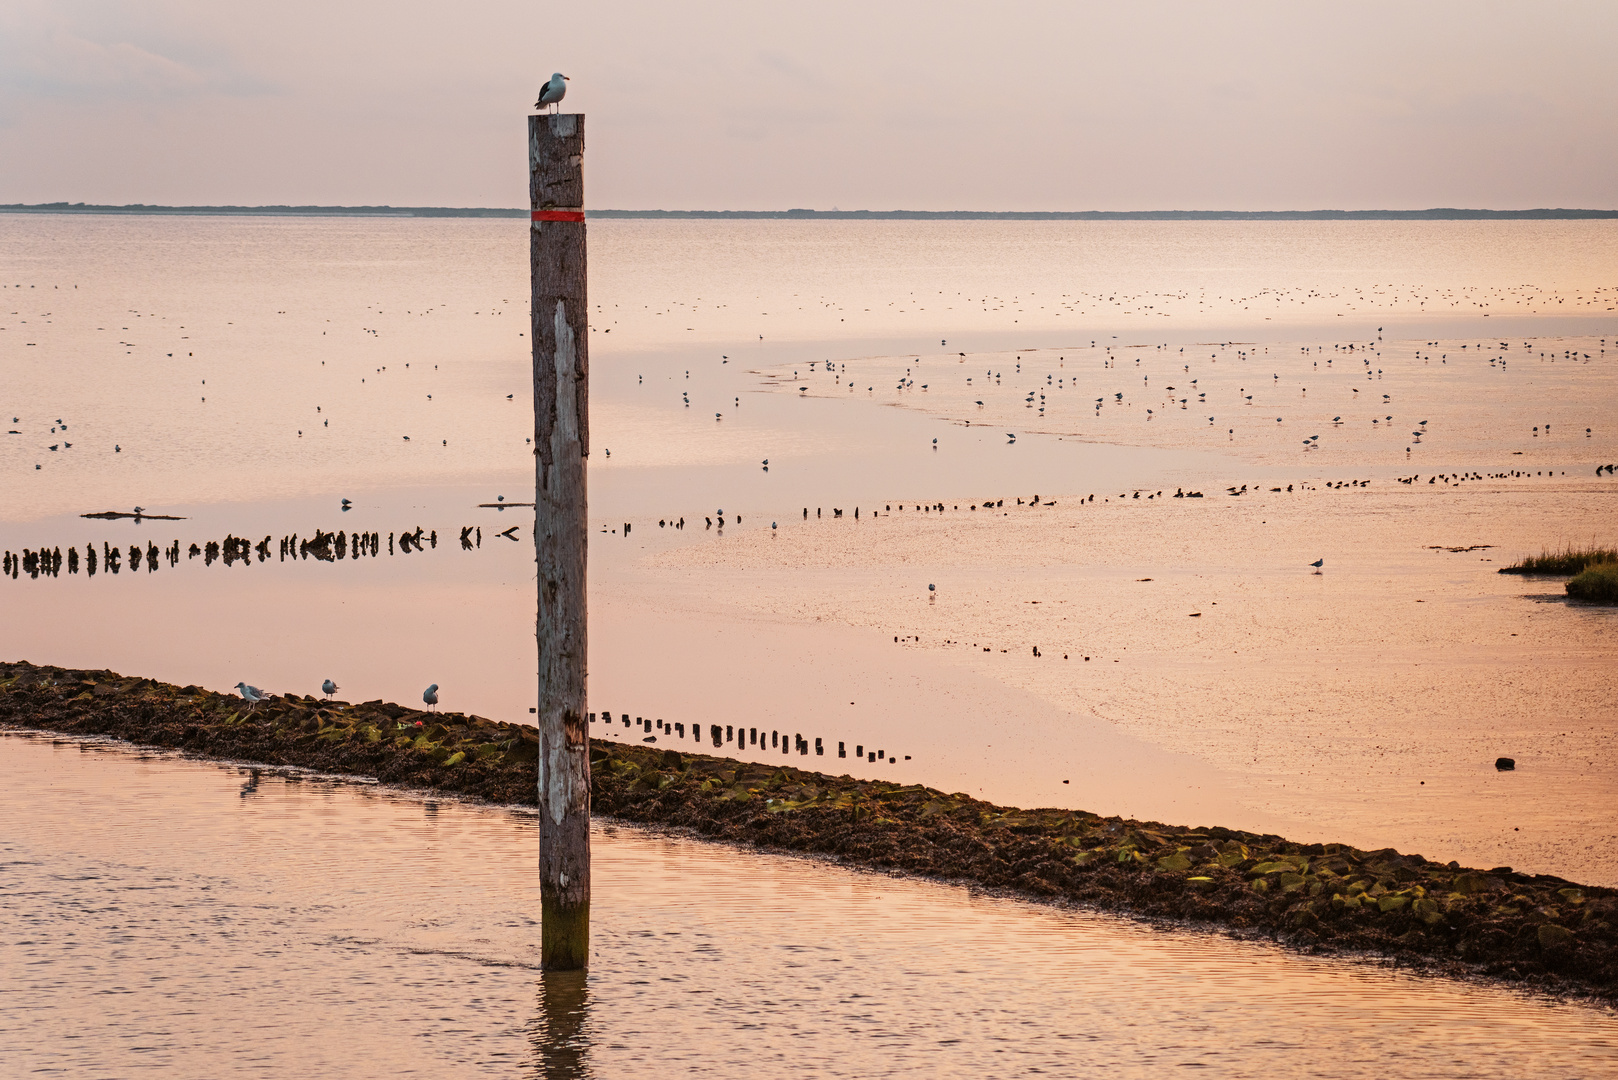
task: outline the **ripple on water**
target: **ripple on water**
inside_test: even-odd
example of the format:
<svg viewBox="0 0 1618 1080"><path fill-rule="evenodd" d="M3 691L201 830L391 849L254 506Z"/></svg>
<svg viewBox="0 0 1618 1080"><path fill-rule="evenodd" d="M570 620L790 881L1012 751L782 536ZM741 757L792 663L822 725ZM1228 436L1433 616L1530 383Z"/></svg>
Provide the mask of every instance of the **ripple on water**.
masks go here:
<svg viewBox="0 0 1618 1080"><path fill-rule="evenodd" d="M1360 964L1292 955L1270 946L991 898L948 885L896 879L601 824L594 833L594 964L587 978L539 974L535 826L530 816L303 775L264 774L253 784L249 770L58 739L11 735L0 739L0 852L9 974L0 1011L0 1054L15 1072L105 1069L185 1075L476 1075L621 1076L635 1070L699 1068L718 1077L784 1069L794 1076L1101 1074L1146 1077L1170 1066L1203 1066L1229 1076L1268 1075L1306 1059L1312 1076L1589 1076L1617 1067L1611 1012Z"/></svg>

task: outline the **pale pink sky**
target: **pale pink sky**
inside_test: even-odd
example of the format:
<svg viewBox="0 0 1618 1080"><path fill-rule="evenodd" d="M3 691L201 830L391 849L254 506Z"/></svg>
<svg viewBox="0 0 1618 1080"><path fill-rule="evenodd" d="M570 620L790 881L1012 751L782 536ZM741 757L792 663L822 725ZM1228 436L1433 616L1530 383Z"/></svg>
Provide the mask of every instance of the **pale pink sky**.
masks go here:
<svg viewBox="0 0 1618 1080"><path fill-rule="evenodd" d="M679 4L624 0L560 6L524 0L459 3L369 0L248 4L195 0L0 0L0 201L525 205L524 121L542 81L555 69L574 77L565 106L588 115L587 179L591 206L637 208L1204 209L1618 206L1618 4L1611 0L1354 3L1069 2L971 3L954 0L834 0L797 4L728 0Z"/></svg>

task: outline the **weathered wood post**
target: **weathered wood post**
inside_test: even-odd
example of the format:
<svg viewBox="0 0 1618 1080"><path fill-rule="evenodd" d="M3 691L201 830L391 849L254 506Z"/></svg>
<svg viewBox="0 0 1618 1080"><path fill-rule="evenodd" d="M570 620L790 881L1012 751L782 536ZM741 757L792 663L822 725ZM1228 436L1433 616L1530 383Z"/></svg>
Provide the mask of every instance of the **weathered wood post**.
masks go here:
<svg viewBox="0 0 1618 1080"><path fill-rule="evenodd" d="M583 114L530 115L532 336L535 422L538 685L540 848L543 968L554 970L583 969L588 963L590 890L590 778L586 713L586 460L588 449L586 254L582 168Z"/></svg>

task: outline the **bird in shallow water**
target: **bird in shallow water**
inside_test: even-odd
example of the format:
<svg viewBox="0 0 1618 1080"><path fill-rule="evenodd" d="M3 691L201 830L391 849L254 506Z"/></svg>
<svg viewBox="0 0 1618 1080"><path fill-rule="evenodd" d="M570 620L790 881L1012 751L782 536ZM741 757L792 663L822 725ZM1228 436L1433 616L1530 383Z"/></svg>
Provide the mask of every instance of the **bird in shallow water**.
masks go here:
<svg viewBox="0 0 1618 1080"><path fill-rule="evenodd" d="M542 109L547 106L555 106L564 98L567 88L568 77L558 72L553 74L550 79L541 89L535 108Z"/></svg>
<svg viewBox="0 0 1618 1080"><path fill-rule="evenodd" d="M1314 561L1310 565L1315 568L1315 573L1321 573L1320 569L1323 565L1323 558Z"/></svg>
<svg viewBox="0 0 1618 1080"><path fill-rule="evenodd" d="M323 681L322 688L323 693L329 700L339 687L330 679L328 678Z"/></svg>
<svg viewBox="0 0 1618 1080"><path fill-rule="evenodd" d="M431 707L436 707L439 702L438 692L439 684L433 683L425 690L422 695L424 703Z"/></svg>
<svg viewBox="0 0 1618 1080"><path fill-rule="evenodd" d="M249 704L249 709L262 701L267 700L269 696L259 689L244 682L237 682L236 687L242 696Z"/></svg>

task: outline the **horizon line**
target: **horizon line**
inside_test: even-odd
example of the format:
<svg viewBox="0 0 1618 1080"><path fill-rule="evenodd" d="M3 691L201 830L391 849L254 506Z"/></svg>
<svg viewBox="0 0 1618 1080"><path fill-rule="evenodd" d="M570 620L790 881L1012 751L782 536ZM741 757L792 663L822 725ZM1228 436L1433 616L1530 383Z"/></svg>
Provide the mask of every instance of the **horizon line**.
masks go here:
<svg viewBox="0 0 1618 1080"><path fill-rule="evenodd" d="M1441 207L1415 210L1240 210L1040 211L932 210L819 210L800 208L781 210L718 210L610 209L586 210L587 218L610 219L953 220L1565 220L1618 218L1618 210L1543 208L1505 210ZM368 205L216 205L100 204L56 202L33 204L0 204L0 213L210 216L343 216L521 218L531 214L526 208L501 208Z"/></svg>

